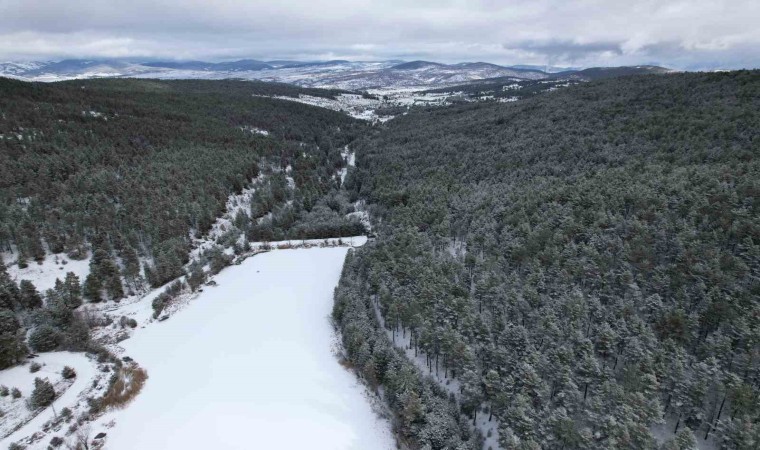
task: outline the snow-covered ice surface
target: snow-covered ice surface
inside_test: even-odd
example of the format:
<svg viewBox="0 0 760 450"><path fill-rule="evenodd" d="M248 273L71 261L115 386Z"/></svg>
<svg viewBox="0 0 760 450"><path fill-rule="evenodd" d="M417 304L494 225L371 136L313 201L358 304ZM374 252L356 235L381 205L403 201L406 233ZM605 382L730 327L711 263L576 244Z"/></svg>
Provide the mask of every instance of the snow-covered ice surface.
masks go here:
<svg viewBox="0 0 760 450"><path fill-rule="evenodd" d="M333 351L336 337L329 321L334 292L348 248L338 247L274 251L257 255L226 269L215 277L217 287L208 287L186 307L166 321L149 326L122 343L125 353L147 369L149 378L141 394L126 409L107 414L98 423L103 424L115 420L116 424L108 433L106 448L117 450L141 448L184 449L206 448L223 449L259 448L296 449L392 449L396 447L387 422L375 413L364 388L351 373L340 365Z"/></svg>
<svg viewBox="0 0 760 450"><path fill-rule="evenodd" d="M60 413L64 407L72 408L76 403L86 401L80 394L91 385L97 371L94 362L81 353L61 352L52 352L42 354L33 360L43 366L37 373L30 373L28 364L16 366L6 370L0 371L0 385L4 385L10 389L16 387L22 392L22 398L13 400L11 396L0 398L0 408L7 413L0 423L0 437L6 436L0 443L0 448L5 449L12 443L23 437L27 436L42 428L43 424L52 418L56 412ZM49 380L55 387L57 398L52 405L44 409L30 420L26 422L33 413L25 405L33 390L35 377ZM63 379L61 372L64 366L72 367L77 374L72 383ZM26 421L22 427L16 428ZM14 433L8 434L15 429Z"/></svg>

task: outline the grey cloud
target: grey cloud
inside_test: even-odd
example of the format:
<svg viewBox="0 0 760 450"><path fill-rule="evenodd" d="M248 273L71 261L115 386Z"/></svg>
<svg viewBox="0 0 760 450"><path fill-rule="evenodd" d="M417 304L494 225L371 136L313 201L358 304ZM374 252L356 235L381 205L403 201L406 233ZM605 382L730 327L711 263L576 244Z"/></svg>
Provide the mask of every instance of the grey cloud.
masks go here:
<svg viewBox="0 0 760 450"><path fill-rule="evenodd" d="M446 62L483 60L504 64L605 65L656 63L676 68L760 67L760 53L750 49L760 47L760 29L755 25L760 15L760 2L753 0L509 0L280 0L276 2L257 0L37 0L0 0L0 60L25 59L54 59L66 57L132 57L217 60L246 57L320 59L336 58L355 59L423 58Z"/></svg>
<svg viewBox="0 0 760 450"><path fill-rule="evenodd" d="M525 41L513 44L504 44L505 49L534 53L545 57L550 64L557 62L567 62L574 63L591 59L599 55L622 55L623 51L621 47L621 43L605 42L598 42L582 43L565 40L549 40L547 41Z"/></svg>

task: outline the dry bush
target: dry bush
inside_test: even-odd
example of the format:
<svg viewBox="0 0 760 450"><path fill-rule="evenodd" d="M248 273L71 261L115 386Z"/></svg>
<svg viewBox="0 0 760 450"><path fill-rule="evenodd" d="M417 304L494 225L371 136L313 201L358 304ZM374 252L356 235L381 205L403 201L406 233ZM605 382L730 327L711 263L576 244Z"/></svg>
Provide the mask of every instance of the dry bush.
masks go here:
<svg viewBox="0 0 760 450"><path fill-rule="evenodd" d="M146 380L149 378L146 370L136 365L130 365L128 366L123 366L115 376L116 377L101 401L101 406L103 409L108 408L122 408L138 395L142 389Z"/></svg>
<svg viewBox="0 0 760 450"><path fill-rule="evenodd" d="M90 329L94 328L103 327L110 325L113 321L111 317L107 315L100 312L89 309L85 309L83 312L78 313Z"/></svg>
<svg viewBox="0 0 760 450"><path fill-rule="evenodd" d="M354 363L348 359L344 357L340 356L338 360L339 364L348 370L354 370L356 367Z"/></svg>
<svg viewBox="0 0 760 450"><path fill-rule="evenodd" d="M90 435L91 431L89 425L84 427L79 427L73 430L71 439L65 444L68 450L90 450Z"/></svg>

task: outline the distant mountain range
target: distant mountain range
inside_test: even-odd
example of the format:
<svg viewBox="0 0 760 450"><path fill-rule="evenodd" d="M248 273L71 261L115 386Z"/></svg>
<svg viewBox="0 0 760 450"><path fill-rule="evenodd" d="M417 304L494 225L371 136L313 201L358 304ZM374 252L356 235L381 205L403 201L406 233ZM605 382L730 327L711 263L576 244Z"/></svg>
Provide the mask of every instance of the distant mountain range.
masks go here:
<svg viewBox="0 0 760 450"><path fill-rule="evenodd" d="M323 87L349 89L430 87L453 85L494 78L513 78L517 80L534 80L563 78L587 80L634 74L667 73L671 70L655 66L641 66L561 70L555 67L541 69L537 66L504 66L483 62L466 62L455 64L445 64L427 61L400 61L396 60L369 62L339 60L323 61L295 61L283 60L263 61L248 59L224 62L184 61L141 61L116 59L88 60L71 59L60 61L16 62L0 63L0 76L4 76L37 81L50 81L102 77L126 77L172 79L252 79L283 82L309 87Z"/></svg>

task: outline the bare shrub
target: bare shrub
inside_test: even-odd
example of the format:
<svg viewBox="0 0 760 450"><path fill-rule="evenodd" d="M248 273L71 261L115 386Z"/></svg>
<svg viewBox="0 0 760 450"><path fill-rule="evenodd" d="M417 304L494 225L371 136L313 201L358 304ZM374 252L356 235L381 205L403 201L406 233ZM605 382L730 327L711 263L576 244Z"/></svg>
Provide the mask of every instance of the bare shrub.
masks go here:
<svg viewBox="0 0 760 450"><path fill-rule="evenodd" d="M83 427L74 428L72 437L66 444L67 449L72 450L89 450L90 446L90 426L83 426Z"/></svg>
<svg viewBox="0 0 760 450"><path fill-rule="evenodd" d="M130 328L136 328L138 324L137 323L135 319L127 317L128 316L121 316L119 320L119 325L123 328L129 327Z"/></svg>
<svg viewBox="0 0 760 450"><path fill-rule="evenodd" d="M138 395L148 377L146 370L135 365L123 366L114 377L115 377L108 390L101 400L101 408L122 408Z"/></svg>

